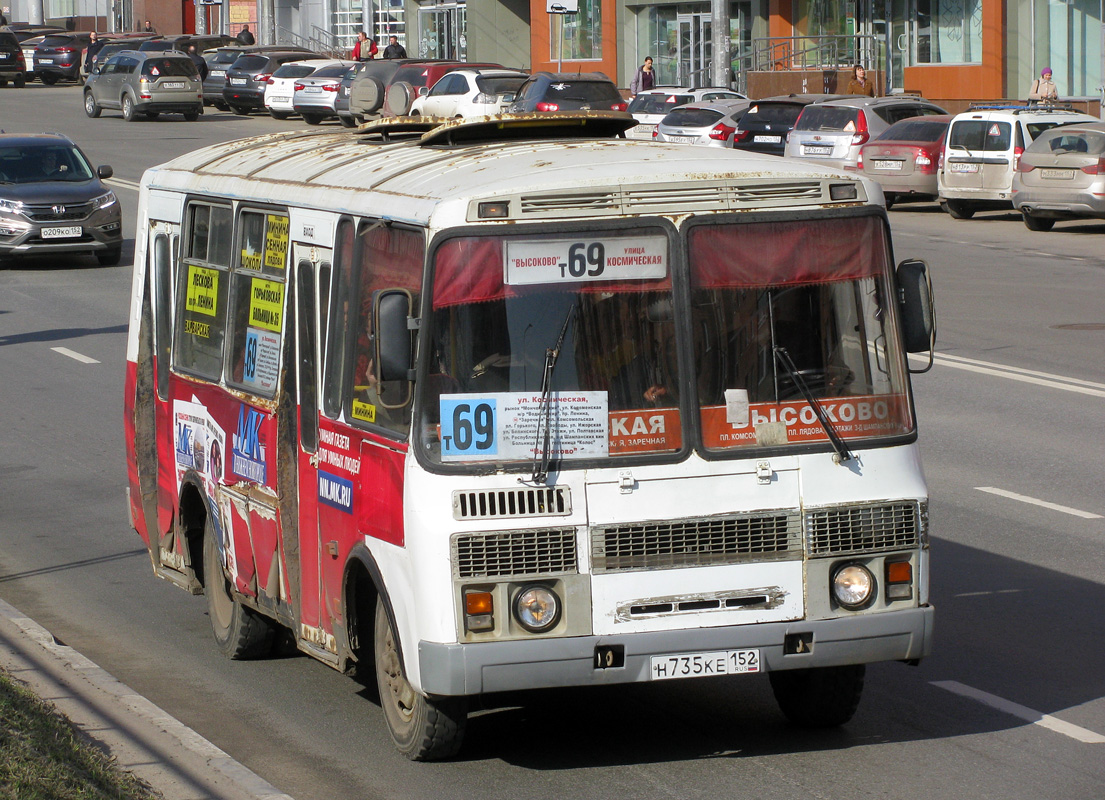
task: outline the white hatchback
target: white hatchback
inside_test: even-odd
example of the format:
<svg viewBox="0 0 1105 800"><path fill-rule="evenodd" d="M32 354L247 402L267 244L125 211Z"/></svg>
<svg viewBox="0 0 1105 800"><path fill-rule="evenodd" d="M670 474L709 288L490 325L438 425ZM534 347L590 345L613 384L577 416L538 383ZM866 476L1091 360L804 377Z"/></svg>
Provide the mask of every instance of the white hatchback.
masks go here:
<svg viewBox="0 0 1105 800"><path fill-rule="evenodd" d="M309 76L320 68L341 64L341 61L334 59L310 59L285 63L272 73L268 79L264 95L264 105L272 117L278 119L286 119L294 113L293 106L294 85L297 80Z"/></svg>
<svg viewBox="0 0 1105 800"><path fill-rule="evenodd" d="M485 68L468 68L454 70L445 74L424 94L415 99L408 113L412 116L430 116L452 118L469 118L502 113L506 105L513 101L519 88L529 78L529 74L520 70Z"/></svg>
<svg viewBox="0 0 1105 800"><path fill-rule="evenodd" d="M639 93L630 101L627 110L638 122L637 126L626 131L626 138L652 141L657 126L663 118L676 108L691 103L707 103L717 101L747 99L743 94L724 88L657 87Z"/></svg>

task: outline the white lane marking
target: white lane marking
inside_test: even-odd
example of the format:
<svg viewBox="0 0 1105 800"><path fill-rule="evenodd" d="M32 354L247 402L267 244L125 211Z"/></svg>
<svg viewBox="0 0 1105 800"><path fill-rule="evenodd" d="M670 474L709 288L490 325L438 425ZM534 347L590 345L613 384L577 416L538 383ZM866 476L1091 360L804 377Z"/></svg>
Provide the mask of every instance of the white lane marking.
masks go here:
<svg viewBox="0 0 1105 800"><path fill-rule="evenodd" d="M64 347L52 347L51 350L60 354L66 356L83 363L90 364L98 364L102 362Z"/></svg>
<svg viewBox="0 0 1105 800"><path fill-rule="evenodd" d="M953 693L976 700L995 709L1085 743L1096 744L1105 744L1105 736L1015 703L955 681L934 681L933 685Z"/></svg>
<svg viewBox="0 0 1105 800"><path fill-rule="evenodd" d="M109 179L105 179L103 182L111 186L137 191L141 188L139 183L123 179L114 177Z"/></svg>
<svg viewBox="0 0 1105 800"><path fill-rule="evenodd" d="M1056 375L959 357L938 354L933 357L935 363L945 366L1063 390L1099 397L1105 397L1105 384L1064 377ZM927 356L911 354L910 358L927 362Z"/></svg>
<svg viewBox="0 0 1105 800"><path fill-rule="evenodd" d="M1000 496L1068 514L1086 519L1102 519L1102 515L1077 509L1067 506L1057 504L993 487L975 487L976 490Z"/></svg>

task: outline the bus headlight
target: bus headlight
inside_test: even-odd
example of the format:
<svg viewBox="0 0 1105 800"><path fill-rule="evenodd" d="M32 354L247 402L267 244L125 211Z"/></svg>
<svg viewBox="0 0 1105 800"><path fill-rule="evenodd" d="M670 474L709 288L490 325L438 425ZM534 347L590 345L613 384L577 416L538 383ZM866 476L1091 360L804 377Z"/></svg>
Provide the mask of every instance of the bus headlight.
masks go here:
<svg viewBox="0 0 1105 800"><path fill-rule="evenodd" d="M549 587L534 585L522 589L516 596L513 603L513 614L518 623L526 630L533 633L544 633L554 627L560 619L561 605L559 597Z"/></svg>
<svg viewBox="0 0 1105 800"><path fill-rule="evenodd" d="M863 608L873 599L875 591L875 581L871 572L864 566L855 563L845 565L836 570L832 579L832 591L834 598L839 605L848 610L857 610Z"/></svg>

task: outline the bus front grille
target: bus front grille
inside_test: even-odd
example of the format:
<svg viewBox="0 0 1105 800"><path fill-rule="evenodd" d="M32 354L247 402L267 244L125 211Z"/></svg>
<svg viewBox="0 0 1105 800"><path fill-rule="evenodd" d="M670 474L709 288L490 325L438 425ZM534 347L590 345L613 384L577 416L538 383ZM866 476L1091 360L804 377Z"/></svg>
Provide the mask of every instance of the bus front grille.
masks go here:
<svg viewBox="0 0 1105 800"><path fill-rule="evenodd" d="M555 516L566 516L572 514L570 488L562 485L544 488L514 487L507 489L458 490L452 492L453 514L455 520L469 520Z"/></svg>
<svg viewBox="0 0 1105 800"><path fill-rule="evenodd" d="M846 506L812 509L806 511L806 524L808 548L810 557L825 557L895 550L915 549L922 544L927 507L914 501L901 501L892 503Z"/></svg>
<svg viewBox="0 0 1105 800"><path fill-rule="evenodd" d="M592 528L591 536L592 564L595 573L636 570L696 567L760 561L802 558L801 519L796 510L710 518L636 523Z"/></svg>
<svg viewBox="0 0 1105 800"><path fill-rule="evenodd" d="M461 579L515 577L520 576L578 573L576 534L575 528L560 529L523 530L455 535L452 541L452 560L456 577Z"/></svg>

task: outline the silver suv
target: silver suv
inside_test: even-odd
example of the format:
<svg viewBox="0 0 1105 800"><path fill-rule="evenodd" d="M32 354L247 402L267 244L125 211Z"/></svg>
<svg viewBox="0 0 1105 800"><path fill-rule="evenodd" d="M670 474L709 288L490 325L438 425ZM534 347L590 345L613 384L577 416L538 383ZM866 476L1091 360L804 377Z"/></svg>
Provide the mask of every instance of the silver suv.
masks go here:
<svg viewBox="0 0 1105 800"><path fill-rule="evenodd" d="M900 120L918 116L947 114L941 107L917 97L893 96L874 98L856 95L810 104L805 107L787 138L784 156L809 159L818 163L843 169L856 170L860 147Z"/></svg>
<svg viewBox="0 0 1105 800"><path fill-rule="evenodd" d="M103 109L120 109L125 121L132 121L140 113L153 120L163 113L182 113L186 121L195 121L203 112L203 95L201 79L196 65L186 54L173 51L147 51L125 50L114 55L102 64L98 64L89 76L84 86L84 107L87 115L92 118L99 117Z"/></svg>

